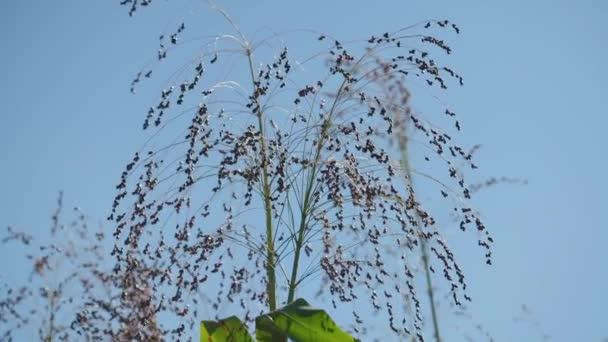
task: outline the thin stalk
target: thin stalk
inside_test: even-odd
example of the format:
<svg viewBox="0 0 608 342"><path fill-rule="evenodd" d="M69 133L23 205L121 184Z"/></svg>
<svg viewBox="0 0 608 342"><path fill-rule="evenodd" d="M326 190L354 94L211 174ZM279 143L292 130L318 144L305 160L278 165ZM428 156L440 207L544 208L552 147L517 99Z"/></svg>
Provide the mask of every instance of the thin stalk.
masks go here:
<svg viewBox="0 0 608 342"><path fill-rule="evenodd" d="M265 213L266 237L267 242L266 247L266 269L268 281L267 286L267 292L269 303L269 310L274 312L277 308L276 288L275 255L272 221L271 200L271 191L268 172L268 165L266 153L266 147L263 120L263 112L260 107L257 114L260 136L261 151L262 157L263 181L263 193ZM251 54L249 46L246 50L252 83L255 89L256 85Z"/></svg>
<svg viewBox="0 0 608 342"><path fill-rule="evenodd" d="M52 342L54 334L55 326L54 328L55 312L55 307L56 301L55 294L55 290L49 294L49 330L49 331L47 336L45 340L45 342Z"/></svg>
<svg viewBox="0 0 608 342"><path fill-rule="evenodd" d="M421 247L421 256L423 264L427 286L427 292L430 303L433 326L434 337L436 342L441 342L440 332L436 308L430 268L429 257L426 241L424 237L419 239ZM399 139L399 146L402 154L401 159L403 167L406 173L407 182L412 192L414 188L411 169L408 162L407 143L407 137L402 137ZM415 214L417 224L420 227L422 221L417 211Z"/></svg>
<svg viewBox="0 0 608 342"><path fill-rule="evenodd" d="M331 117L334 111L341 93L347 80L344 80L341 85L336 95L336 98L333 103L328 115L323 124L315 153L315 156L307 186L304 196L304 199L301 214L297 240L296 240L292 270L289 286L287 304L293 302L295 295L295 291L298 285L297 278L300 255L303 245L306 228L307 216L309 213L309 209L312 191L317 170L325 137L331 125Z"/></svg>
<svg viewBox="0 0 608 342"><path fill-rule="evenodd" d="M427 284L427 291L429 298L431 308L431 312L433 324L434 334L435 339L437 342L441 342L440 332L434 297L434 293L432 283L430 271L429 258L425 238L420 239L422 252L422 257L423 265L425 272L425 276Z"/></svg>
<svg viewBox="0 0 608 342"><path fill-rule="evenodd" d="M299 283L297 280L298 269L302 246L303 246L306 227L307 217L309 209L312 191L316 174L325 137L331 125L331 118L334 112L343 89L347 82L346 78L342 82L337 92L331 108L326 119L323 124L320 135L310 176L308 181L306 190L304 195L304 199L301 213L300 224L298 231L298 236L296 242L291 277L289 283L288 297L287 304L291 303L294 299L295 295L295 291ZM357 65L362 61L364 57L362 57L354 64Z"/></svg>

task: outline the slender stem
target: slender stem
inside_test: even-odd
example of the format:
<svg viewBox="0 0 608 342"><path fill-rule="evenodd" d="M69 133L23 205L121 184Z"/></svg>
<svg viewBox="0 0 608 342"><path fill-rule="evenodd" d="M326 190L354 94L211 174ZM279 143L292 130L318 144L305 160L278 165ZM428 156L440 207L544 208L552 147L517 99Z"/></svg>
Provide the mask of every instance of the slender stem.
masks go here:
<svg viewBox="0 0 608 342"><path fill-rule="evenodd" d="M271 198L271 191L268 172L268 162L266 154L266 148L263 117L263 112L260 107L257 113L260 135L261 153L262 157L263 187L263 193L265 213L266 237L267 242L266 247L266 269L268 281L267 284L267 292L269 303L269 310L274 312L277 308L276 288L275 255L272 221ZM247 51L248 62L252 82L255 90L256 85L251 54L251 50L248 46Z"/></svg>
<svg viewBox="0 0 608 342"><path fill-rule="evenodd" d="M298 231L294 254L291 277L289 283L288 297L287 304L293 302L296 289L299 283L297 279L299 262L302 247L303 247L306 228L312 191L324 141L331 125L331 119L337 106L338 102L348 80L344 79L339 88L327 117L323 123L310 175L304 197L300 219L301 219ZM358 66L371 51L369 51L355 63L354 68Z"/></svg>
<svg viewBox="0 0 608 342"><path fill-rule="evenodd" d="M316 162L317 158L315 158L315 164L312 170L304 197L304 201L301 213L300 221L300 225L298 231L298 235L296 241L291 277L289 282L289 286L287 304L291 303L294 300L295 292L297 285L297 277L299 261L301 250L303 244L304 236L306 225L306 218L308 214L308 208L310 200L310 196L312 191L312 184L314 181L314 176L316 172Z"/></svg>
<svg viewBox="0 0 608 342"><path fill-rule="evenodd" d="M437 342L441 342L440 332L434 297L434 291L432 285L430 270L429 259L425 238L420 239L422 252L422 256L423 266L425 271L425 275L427 284L427 290L431 307L431 312L435 339Z"/></svg>
<svg viewBox="0 0 608 342"><path fill-rule="evenodd" d="M436 342L441 342L440 332L438 319L438 315L437 315L431 276L429 258L425 236L419 239L421 247L421 257L423 264L427 286L427 292L430 303L434 335ZM414 187L411 169L408 162L407 143L407 137L404 136L399 139L399 146L402 153L402 157L401 159L404 170L405 169L407 181L411 191L413 191ZM418 212L416 211L415 215L417 224L420 227L422 221Z"/></svg>
<svg viewBox="0 0 608 342"><path fill-rule="evenodd" d="M55 294L55 290L53 290L49 295L49 331L47 336L45 340L45 342L52 342L55 328L54 329L55 311L55 307L56 301Z"/></svg>
<svg viewBox="0 0 608 342"><path fill-rule="evenodd" d="M330 111L322 126L310 175L304 197L299 226L297 239L296 240L292 270L289 286L287 304L293 302L295 295L295 291L298 285L297 278L300 255L303 245L306 228L307 216L309 213L309 208L311 199L312 191L319 162L321 156L322 148L325 138L331 125L331 117L335 109L341 93L346 83L344 79L339 89Z"/></svg>

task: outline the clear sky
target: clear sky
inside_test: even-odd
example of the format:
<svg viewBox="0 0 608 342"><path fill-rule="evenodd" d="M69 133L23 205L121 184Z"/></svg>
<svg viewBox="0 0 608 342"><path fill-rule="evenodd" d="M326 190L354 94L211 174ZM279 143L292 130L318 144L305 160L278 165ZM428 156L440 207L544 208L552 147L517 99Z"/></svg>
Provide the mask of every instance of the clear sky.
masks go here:
<svg viewBox="0 0 608 342"><path fill-rule="evenodd" d="M528 185L500 185L480 193L476 202L496 240L494 266L487 268L477 247L459 250L474 298L471 310L475 321L481 323L497 341L540 340L542 336L531 324L514 322L525 303L552 341L601 341L608 336L608 258L605 253L608 242L608 155L606 148L608 77L608 1L518 0L409 1L275 1L220 1L245 32L252 33L266 26L278 31L296 28L313 28L347 40L399 28L428 18L448 19L459 24L463 33L448 40L455 51L450 61L465 78L465 87L450 92L448 99L461 115L467 144L484 144L477 158L481 177L506 176L528 179ZM121 169L145 140L140 130L144 112L158 93L145 91L137 97L129 93L130 80L156 50L158 36L168 22L180 22L180 17L197 16L203 34L217 34L227 27L199 1L157 1L131 19L117 1L37 1L7 0L0 2L0 184L0 226L13 225L34 233L45 229L59 189L64 190L67 203L80 206L95 220L102 221L107 215ZM0 251L0 275L19 274L19 266L5 262L13 251Z"/></svg>

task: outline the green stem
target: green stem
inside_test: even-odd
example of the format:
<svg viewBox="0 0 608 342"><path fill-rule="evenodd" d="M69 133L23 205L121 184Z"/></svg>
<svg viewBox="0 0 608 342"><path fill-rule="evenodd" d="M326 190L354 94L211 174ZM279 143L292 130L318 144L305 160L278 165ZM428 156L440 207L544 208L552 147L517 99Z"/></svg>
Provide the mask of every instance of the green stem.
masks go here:
<svg viewBox="0 0 608 342"><path fill-rule="evenodd" d="M307 214L308 216L312 192L319 162L321 156L322 148L325 138L331 125L331 117L335 109L341 93L346 83L345 79L341 85L327 117L323 123L321 130L319 139L315 153L315 157L313 163L305 194L301 213L300 222L295 248L291 275L289 285L287 304L293 302L295 295L295 291L298 284L297 278L298 272L299 261L304 240L306 228Z"/></svg>
<svg viewBox="0 0 608 342"><path fill-rule="evenodd" d="M266 147L263 120L263 112L260 107L257 114L260 134L261 153L262 157L263 181L263 191L265 214L266 236L267 243L266 250L266 269L268 281L267 284L267 292L269 303L269 310L274 312L277 308L276 288L275 255L272 221L271 198L271 191L268 170L268 165L266 153ZM255 79L251 54L251 50L248 46L247 51L248 62L250 70L251 78L254 88L256 87L256 83ZM259 106L260 103L255 104Z"/></svg>
<svg viewBox="0 0 608 342"><path fill-rule="evenodd" d="M423 266L425 271L425 275L427 284L427 290L430 302L433 325L435 339L437 342L441 342L439 326L434 297L434 291L432 285L428 253L425 238L420 239L421 243L422 255Z"/></svg>
<svg viewBox="0 0 608 342"><path fill-rule="evenodd" d="M55 330L54 325L56 305L55 290L53 290L49 295L49 331L47 336L45 340L45 342L52 342L54 336L54 332Z"/></svg>
<svg viewBox="0 0 608 342"><path fill-rule="evenodd" d="M424 269L427 286L427 292L430 303L434 335L436 342L441 342L440 332L436 308L430 268L429 257L425 236L419 239L421 247L422 260ZM407 181L411 191L413 191L414 187L411 169L408 162L407 143L407 137L401 137L399 140L399 144L402 155L402 163L406 172ZM417 210L415 215L418 228L423 223Z"/></svg>

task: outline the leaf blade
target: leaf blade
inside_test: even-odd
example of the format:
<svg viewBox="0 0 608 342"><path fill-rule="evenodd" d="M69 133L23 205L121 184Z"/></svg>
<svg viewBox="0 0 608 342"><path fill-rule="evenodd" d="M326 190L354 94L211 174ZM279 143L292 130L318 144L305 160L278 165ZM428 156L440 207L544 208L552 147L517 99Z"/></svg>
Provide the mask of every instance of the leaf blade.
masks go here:
<svg viewBox="0 0 608 342"><path fill-rule="evenodd" d="M248 332L246 326L235 316L231 316L217 321L201 321L200 328L200 342L255 342L255 341Z"/></svg>
<svg viewBox="0 0 608 342"><path fill-rule="evenodd" d="M340 328L324 310L315 308L311 306L303 299L297 299L297 300L279 310L261 316L256 319L256 336L259 342L273 342L273 336L276 340L277 336L287 337L296 342L334 341L337 342L353 342L358 340L351 336Z"/></svg>

